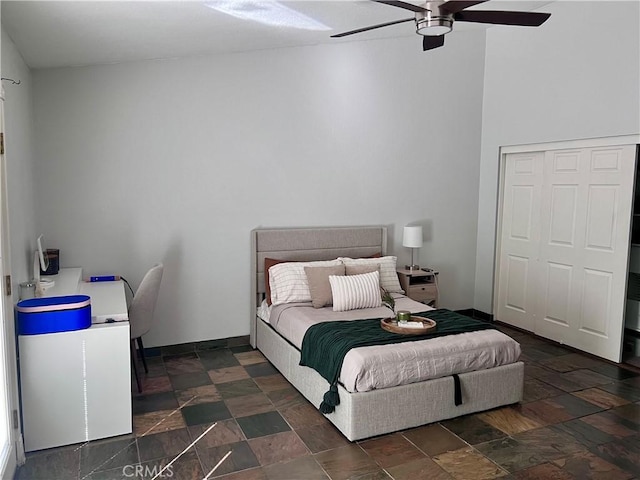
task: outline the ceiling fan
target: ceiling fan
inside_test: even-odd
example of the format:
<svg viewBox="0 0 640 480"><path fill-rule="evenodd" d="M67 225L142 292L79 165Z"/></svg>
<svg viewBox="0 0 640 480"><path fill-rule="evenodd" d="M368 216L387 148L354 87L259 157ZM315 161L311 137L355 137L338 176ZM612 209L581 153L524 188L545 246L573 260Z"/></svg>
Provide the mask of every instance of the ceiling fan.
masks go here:
<svg viewBox="0 0 640 480"><path fill-rule="evenodd" d="M401 1L385 0L371 0L378 3L382 3L414 12L414 17L389 22L375 25L337 34L330 36L334 38L342 37L384 27L406 22L415 21L417 33L424 36L423 41L423 51L430 50L444 45L444 36L452 30L454 21L522 26L540 26L550 17L550 13L486 10L476 10L466 11L465 9L474 5L484 3L489 0L469 1L456 0L444 1L428 1L420 6Z"/></svg>

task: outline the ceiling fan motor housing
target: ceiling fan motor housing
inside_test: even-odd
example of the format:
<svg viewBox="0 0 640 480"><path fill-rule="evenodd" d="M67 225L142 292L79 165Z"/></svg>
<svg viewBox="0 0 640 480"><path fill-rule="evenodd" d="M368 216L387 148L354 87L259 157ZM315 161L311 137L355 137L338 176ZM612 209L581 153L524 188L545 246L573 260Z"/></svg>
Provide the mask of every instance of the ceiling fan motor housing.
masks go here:
<svg viewBox="0 0 640 480"><path fill-rule="evenodd" d="M445 2L438 1L436 2L428 2L424 5L425 11L415 13L416 33L426 36L439 36L450 32L454 21L453 14L443 14L440 10L439 6Z"/></svg>

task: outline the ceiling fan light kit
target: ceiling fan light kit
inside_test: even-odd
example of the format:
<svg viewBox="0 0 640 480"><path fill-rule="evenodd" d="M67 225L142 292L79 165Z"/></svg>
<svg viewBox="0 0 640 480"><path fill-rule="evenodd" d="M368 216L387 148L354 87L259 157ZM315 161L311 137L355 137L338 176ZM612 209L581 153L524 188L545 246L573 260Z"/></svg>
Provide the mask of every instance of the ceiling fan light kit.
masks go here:
<svg viewBox="0 0 640 480"><path fill-rule="evenodd" d="M414 17L397 20L337 34L330 37L337 38L406 22L414 21L416 25L416 33L423 36L423 50L430 50L444 45L444 36L452 31L454 22L459 21L476 23L536 27L542 25L551 15L547 13L507 11L472 10L467 12L465 9L489 0L471 0L429 1L420 6L396 0L371 0L377 3L382 3L414 12Z"/></svg>
<svg viewBox="0 0 640 480"><path fill-rule="evenodd" d="M432 15L432 11L427 11L425 12L417 12L415 20L416 24L416 33L425 36L438 36L446 34L452 31L453 21L453 16L440 16Z"/></svg>

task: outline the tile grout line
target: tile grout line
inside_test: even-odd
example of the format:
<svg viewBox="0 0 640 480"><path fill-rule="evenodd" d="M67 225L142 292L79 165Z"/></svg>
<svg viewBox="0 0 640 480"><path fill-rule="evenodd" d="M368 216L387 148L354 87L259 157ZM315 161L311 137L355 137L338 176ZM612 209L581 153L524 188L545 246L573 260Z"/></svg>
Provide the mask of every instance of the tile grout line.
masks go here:
<svg viewBox="0 0 640 480"><path fill-rule="evenodd" d="M217 425L217 421L209 427L195 440L181 452L170 462L166 465L158 472L156 474L151 480L155 480L158 477L185 453L195 445L199 441L211 430Z"/></svg>
<svg viewBox="0 0 640 480"><path fill-rule="evenodd" d="M229 450L227 453L214 467L203 479L204 480L208 480L209 478L226 459L232 454L232 450Z"/></svg>
<svg viewBox="0 0 640 480"><path fill-rule="evenodd" d="M134 433L133 441L114 454L109 458L104 461L86 475L80 478L80 480L84 480L85 479L94 473L99 470L99 468L106 464L112 460L118 455L130 447L131 445L136 444L136 450L138 453L138 463L141 463L137 443L138 438L143 438L151 431L163 422L196 398L198 397L196 395L182 406L175 410L158 422L148 430L144 434L139 437Z"/></svg>

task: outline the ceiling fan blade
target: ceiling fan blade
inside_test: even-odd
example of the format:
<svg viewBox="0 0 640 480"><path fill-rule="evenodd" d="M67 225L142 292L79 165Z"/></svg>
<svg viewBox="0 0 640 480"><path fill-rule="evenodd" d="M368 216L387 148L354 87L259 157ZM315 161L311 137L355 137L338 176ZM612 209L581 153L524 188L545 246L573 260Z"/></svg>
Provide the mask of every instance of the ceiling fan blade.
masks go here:
<svg viewBox="0 0 640 480"><path fill-rule="evenodd" d="M464 1L454 0L443 3L440 7L440 11L443 13L456 13L464 9L481 3L484 3L489 0L468 1Z"/></svg>
<svg viewBox="0 0 640 480"><path fill-rule="evenodd" d="M428 11L428 9L408 3L400 1L386 0L371 0L377 3L381 3L401 8L415 12L423 12Z"/></svg>
<svg viewBox="0 0 640 480"><path fill-rule="evenodd" d="M440 47L444 45L445 35L438 36L423 36L423 51L434 49Z"/></svg>
<svg viewBox="0 0 640 480"><path fill-rule="evenodd" d="M476 10L478 11L464 11L456 13L453 18L457 21L464 21L469 22L523 26L540 26L552 15L548 13L529 12Z"/></svg>
<svg viewBox="0 0 640 480"><path fill-rule="evenodd" d="M393 25L410 21L414 21L414 17L406 19L398 20L381 24L375 25L354 30L337 34L331 35L331 38L337 38L359 33L371 30Z"/></svg>

